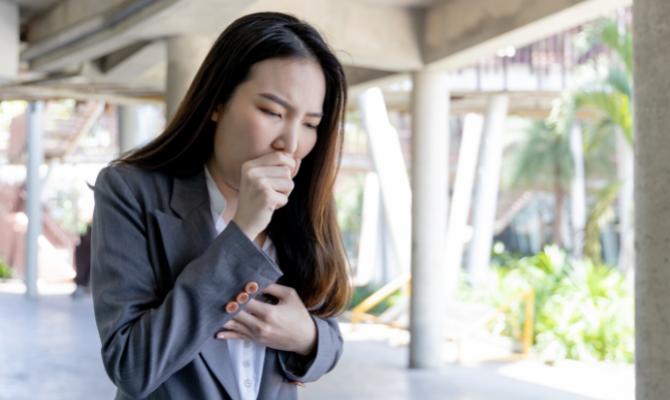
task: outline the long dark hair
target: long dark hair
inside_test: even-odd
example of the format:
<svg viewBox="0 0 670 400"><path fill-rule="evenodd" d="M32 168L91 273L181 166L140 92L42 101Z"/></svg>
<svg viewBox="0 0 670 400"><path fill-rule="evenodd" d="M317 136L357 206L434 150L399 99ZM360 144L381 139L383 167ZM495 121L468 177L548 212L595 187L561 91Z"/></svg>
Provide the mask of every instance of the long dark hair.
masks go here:
<svg viewBox="0 0 670 400"><path fill-rule="evenodd" d="M318 126L317 141L311 153L304 158L287 205L276 211L266 231L276 246L280 267L284 273L281 283L293 287L313 314L326 317L334 316L344 308L349 298L350 290L345 249L336 219L335 203L332 193L341 154L347 91L347 85L342 66L321 36L313 27L290 15L266 12L247 15L236 20L220 35L205 59L175 115L162 134L144 147L123 155L115 164L131 164L145 170L161 170L173 176L190 177L202 170L204 163L212 156L215 126L210 117L218 104L226 104L239 84L248 79L252 68L256 63L272 58L310 59L320 65L325 76L326 86L322 120Z"/></svg>

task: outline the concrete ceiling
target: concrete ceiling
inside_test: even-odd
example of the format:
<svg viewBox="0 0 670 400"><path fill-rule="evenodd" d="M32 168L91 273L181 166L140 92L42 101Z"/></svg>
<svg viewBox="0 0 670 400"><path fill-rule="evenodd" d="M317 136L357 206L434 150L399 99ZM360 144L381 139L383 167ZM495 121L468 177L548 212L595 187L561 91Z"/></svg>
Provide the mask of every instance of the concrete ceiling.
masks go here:
<svg viewBox="0 0 670 400"><path fill-rule="evenodd" d="M20 14L21 22L23 23L27 21L36 15L38 15L47 11L54 7L58 3L64 0L8 0L9 3L13 3L19 5Z"/></svg>
<svg viewBox="0 0 670 400"><path fill-rule="evenodd" d="M390 6L409 7L426 7L431 6L438 3L443 0L362 0L363 2L375 4L380 5Z"/></svg>
<svg viewBox="0 0 670 400"><path fill-rule="evenodd" d="M631 0L295 0L14 0L28 10L41 10L24 27L28 41L20 57L29 69L24 75L41 74L41 84L66 87L73 73L93 91L98 85L106 90L118 83L121 93L128 94L128 88L138 87L138 95L161 94L164 89L166 54L163 38L176 35L195 34L210 36L213 40L232 21L242 15L259 11L278 11L291 13L317 26L323 33L345 66L350 83L354 88L405 77L407 72L423 68L453 69L466 66L507 46L521 46L595 18L612 9L631 4Z"/></svg>

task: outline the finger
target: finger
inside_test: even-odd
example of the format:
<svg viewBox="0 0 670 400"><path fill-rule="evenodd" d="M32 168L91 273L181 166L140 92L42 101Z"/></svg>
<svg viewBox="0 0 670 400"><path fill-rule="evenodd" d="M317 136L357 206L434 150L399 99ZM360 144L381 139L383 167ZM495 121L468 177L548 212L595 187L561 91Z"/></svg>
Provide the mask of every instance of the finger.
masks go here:
<svg viewBox="0 0 670 400"><path fill-rule="evenodd" d="M293 289L289 287L274 283L263 289L262 293L266 294L270 294L277 298L281 301L283 299L288 299L292 295Z"/></svg>
<svg viewBox="0 0 670 400"><path fill-rule="evenodd" d="M283 193L274 189L271 187L262 189L264 198L265 205L269 207L272 211L282 207L288 203L288 198L290 194L289 190L288 193Z"/></svg>
<svg viewBox="0 0 670 400"><path fill-rule="evenodd" d="M253 336L253 333L250 328L240 322L233 319L233 320L228 321L223 327L231 331L234 331L245 334L249 336Z"/></svg>
<svg viewBox="0 0 670 400"><path fill-rule="evenodd" d="M295 185L291 179L283 178L265 178L262 182L270 187L274 190L288 196L293 189Z"/></svg>
<svg viewBox="0 0 670 400"><path fill-rule="evenodd" d="M281 178L290 179L292 170L287 166L259 166L250 168L248 174L250 178L266 178L264 177Z"/></svg>
<svg viewBox="0 0 670 400"><path fill-rule="evenodd" d="M249 311L254 315L262 319L268 314L271 310L272 305L259 301L255 299L251 299L245 306L245 310ZM241 313L240 313L234 318L237 318Z"/></svg>
<svg viewBox="0 0 670 400"><path fill-rule="evenodd" d="M252 336L256 337L260 329L260 326L264 324L263 320L257 316L250 314L246 312L239 312L233 319L238 322L242 324L246 327L252 332ZM247 309L248 305L244 308Z"/></svg>
<svg viewBox="0 0 670 400"><path fill-rule="evenodd" d="M272 196L271 204L275 205L274 209L276 210L284 206L288 203L288 198L289 194L284 194L280 192L275 192L275 196Z"/></svg>
<svg viewBox="0 0 670 400"><path fill-rule="evenodd" d="M306 385L303 383L295 381L290 381L291 384L305 388L306 388Z"/></svg>
<svg viewBox="0 0 670 400"><path fill-rule="evenodd" d="M219 340L237 339L253 341L253 339L249 336L245 334L239 332L233 331L224 331L217 333L218 334L214 337Z"/></svg>
<svg viewBox="0 0 670 400"><path fill-rule="evenodd" d="M287 153L278 151L274 151L266 154L255 159L249 161L250 166L287 166L292 172L295 168L295 159Z"/></svg>

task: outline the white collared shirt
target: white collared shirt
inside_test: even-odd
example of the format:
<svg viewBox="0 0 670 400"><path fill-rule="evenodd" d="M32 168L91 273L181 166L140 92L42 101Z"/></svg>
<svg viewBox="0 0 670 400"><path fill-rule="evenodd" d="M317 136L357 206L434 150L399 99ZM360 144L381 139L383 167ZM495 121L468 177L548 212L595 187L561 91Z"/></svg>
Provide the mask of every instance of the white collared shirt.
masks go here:
<svg viewBox="0 0 670 400"><path fill-rule="evenodd" d="M260 384L265 356L266 346L261 345L251 341L236 339L226 339L241 400L256 400L259 392ZM213 221L218 235L225 229L226 224L222 217L222 214L226 206L226 200L219 190L214 181L206 166L204 166ZM271 240L268 236L263 244L262 250L277 264L276 250Z"/></svg>

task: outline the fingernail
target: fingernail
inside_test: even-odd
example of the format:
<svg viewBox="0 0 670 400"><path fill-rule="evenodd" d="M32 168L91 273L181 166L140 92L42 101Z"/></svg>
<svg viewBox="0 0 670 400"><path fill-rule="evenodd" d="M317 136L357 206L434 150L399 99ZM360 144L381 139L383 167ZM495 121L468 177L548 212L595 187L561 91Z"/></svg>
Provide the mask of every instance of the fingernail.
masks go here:
<svg viewBox="0 0 670 400"><path fill-rule="evenodd" d="M226 339L226 337L224 333L218 333L216 337L218 339Z"/></svg>

